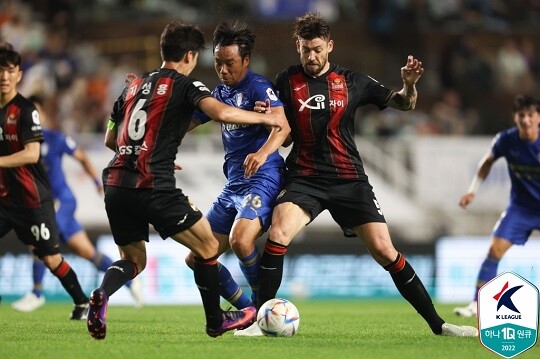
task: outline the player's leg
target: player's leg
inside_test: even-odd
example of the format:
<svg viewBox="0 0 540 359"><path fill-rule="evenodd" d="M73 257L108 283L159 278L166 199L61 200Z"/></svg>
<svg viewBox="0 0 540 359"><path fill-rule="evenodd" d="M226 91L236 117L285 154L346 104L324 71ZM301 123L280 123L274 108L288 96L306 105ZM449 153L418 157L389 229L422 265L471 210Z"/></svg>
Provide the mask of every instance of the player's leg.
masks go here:
<svg viewBox="0 0 540 359"><path fill-rule="evenodd" d="M233 278L230 272L222 263L218 262L219 292L221 296L237 309L240 309L253 306L253 302L248 297ZM229 249L228 236L215 233L213 233L220 243L219 255L220 255ZM194 255L193 252L189 252L185 259L187 266L193 270L195 263Z"/></svg>
<svg viewBox="0 0 540 359"><path fill-rule="evenodd" d="M33 255L32 256L32 273L33 285L33 289L20 299L14 301L11 305L13 309L23 312L30 312L35 310L41 307L45 304L45 297L43 293L43 280L45 273L46 267L40 259ZM33 247L29 247L30 251L32 251Z"/></svg>
<svg viewBox="0 0 540 359"><path fill-rule="evenodd" d="M171 236L174 240L188 247L194 254L194 273L195 281L200 292L205 312L206 320L206 331L208 335L214 337L219 336L227 331L248 326L255 320L256 310L254 307L248 307L238 311L229 311L225 312L220 308L217 256L219 252L219 242L213 235L208 220L204 216L188 228L177 233Z"/></svg>
<svg viewBox="0 0 540 359"><path fill-rule="evenodd" d="M12 210L11 213L15 223L14 228L17 235L26 245L33 246L33 252L45 265L60 282L68 294L72 297L75 306L70 319L85 319L88 308L88 299L82 290L76 274L67 261L60 255L59 248L59 236L56 223L52 201L44 201L40 207L17 210Z"/></svg>
<svg viewBox="0 0 540 359"><path fill-rule="evenodd" d="M501 215L494 227L491 237L491 243L486 257L483 261L478 272L473 301L466 306L454 308L454 313L460 316L469 317L477 315L477 306L478 290L486 283L497 276L498 266L500 261L511 246L515 244L520 245L524 245L527 241L530 235L537 227L537 223L540 223L540 214L526 208L516 206L511 204Z"/></svg>
<svg viewBox="0 0 540 359"><path fill-rule="evenodd" d="M296 204L291 202L281 202L274 209L272 219L272 223L262 256L260 265L259 286L257 305L258 308L267 301L276 297L277 292L281 284L283 272L284 256L287 251L287 247L296 235L302 229L310 222L311 218L309 214Z"/></svg>
<svg viewBox="0 0 540 359"><path fill-rule="evenodd" d="M258 249L255 244L255 242L262 232L262 226L259 218L250 219L246 218L239 218L234 223L229 240L231 248L235 253L239 261L240 268L252 291L251 301L256 304L258 287L260 262L260 257ZM271 217L269 213L267 217Z"/></svg>
<svg viewBox="0 0 540 359"><path fill-rule="evenodd" d="M434 334L440 335L461 336L477 336L478 332L476 328L467 326L456 326L445 322L438 314L434 306L430 296L418 275L402 254L397 251L392 244L386 223L371 222L355 227L354 230L358 237L362 238L368 250L373 257L383 268L389 272L398 290L401 294L415 309L426 321Z"/></svg>

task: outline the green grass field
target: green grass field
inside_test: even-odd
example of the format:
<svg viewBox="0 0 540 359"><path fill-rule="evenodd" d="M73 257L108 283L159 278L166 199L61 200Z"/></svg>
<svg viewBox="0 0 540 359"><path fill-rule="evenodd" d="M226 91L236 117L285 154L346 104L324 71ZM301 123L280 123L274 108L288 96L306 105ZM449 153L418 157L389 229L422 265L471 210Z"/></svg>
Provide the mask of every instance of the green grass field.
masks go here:
<svg viewBox="0 0 540 359"><path fill-rule="evenodd" d="M478 339L468 338L441 337L433 335L421 317L405 301L294 301L302 315L299 333L292 338L244 337L234 337L231 332L214 339L205 335L202 306L147 306L139 310L131 307L111 306L108 311L108 332L105 340L97 341L91 338L84 322L74 322L66 320L72 307L66 304L48 303L42 308L32 313L17 313L6 303L0 304L0 358L156 358L250 358L308 359L327 358L335 359L350 358L412 358L419 359L454 358L494 358L501 357L482 346ZM437 305L439 312L447 321L459 324L476 325L476 319L455 318L450 305ZM540 350L538 344L517 358L540 358Z"/></svg>

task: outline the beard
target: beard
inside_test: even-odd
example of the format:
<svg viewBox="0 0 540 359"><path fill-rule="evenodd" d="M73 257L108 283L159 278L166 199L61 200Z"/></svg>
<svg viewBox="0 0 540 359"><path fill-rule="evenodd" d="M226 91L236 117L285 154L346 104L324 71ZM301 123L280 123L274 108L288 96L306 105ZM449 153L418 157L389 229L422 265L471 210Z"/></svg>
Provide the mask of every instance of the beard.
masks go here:
<svg viewBox="0 0 540 359"><path fill-rule="evenodd" d="M302 65L305 73L311 76L316 76L320 75L325 66L327 62L325 61L324 61L320 63L316 62L312 62L304 63Z"/></svg>

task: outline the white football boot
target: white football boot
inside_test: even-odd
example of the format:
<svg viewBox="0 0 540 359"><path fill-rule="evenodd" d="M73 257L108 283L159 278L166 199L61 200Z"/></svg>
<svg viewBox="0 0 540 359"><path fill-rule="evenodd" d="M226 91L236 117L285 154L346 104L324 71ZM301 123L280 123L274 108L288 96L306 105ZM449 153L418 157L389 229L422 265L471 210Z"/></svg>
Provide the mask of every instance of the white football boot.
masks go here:
<svg viewBox="0 0 540 359"><path fill-rule="evenodd" d="M39 298L32 292L28 292L25 296L11 304L12 308L18 311L23 312L31 312L39 308L45 304L45 298L43 294Z"/></svg>
<svg viewBox="0 0 540 359"><path fill-rule="evenodd" d="M262 336L264 335L261 330L257 322L254 322L254 323L245 329L241 330L237 330L234 332L234 336Z"/></svg>
<svg viewBox="0 0 540 359"><path fill-rule="evenodd" d="M478 337L479 334L477 328L470 326L460 326L448 323L444 323L442 326L442 331L441 335L445 336L466 337Z"/></svg>
<svg viewBox="0 0 540 359"><path fill-rule="evenodd" d="M470 304L464 307L455 307L453 311L456 315L464 317L470 317L477 316L477 301L472 301Z"/></svg>

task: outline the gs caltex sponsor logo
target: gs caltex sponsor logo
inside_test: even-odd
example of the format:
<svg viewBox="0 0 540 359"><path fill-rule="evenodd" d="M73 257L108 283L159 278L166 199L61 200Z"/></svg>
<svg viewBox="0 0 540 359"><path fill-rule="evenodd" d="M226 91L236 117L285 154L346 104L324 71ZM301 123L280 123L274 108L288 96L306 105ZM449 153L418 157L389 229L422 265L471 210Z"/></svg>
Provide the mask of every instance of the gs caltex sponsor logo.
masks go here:
<svg viewBox="0 0 540 359"><path fill-rule="evenodd" d="M480 288L478 295L478 313L480 340L485 347L506 358L511 358L522 353L536 344L538 332L539 298L539 291L531 282L512 272L506 272L499 275Z"/></svg>

